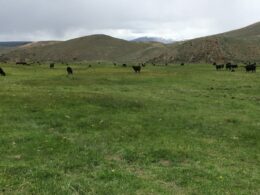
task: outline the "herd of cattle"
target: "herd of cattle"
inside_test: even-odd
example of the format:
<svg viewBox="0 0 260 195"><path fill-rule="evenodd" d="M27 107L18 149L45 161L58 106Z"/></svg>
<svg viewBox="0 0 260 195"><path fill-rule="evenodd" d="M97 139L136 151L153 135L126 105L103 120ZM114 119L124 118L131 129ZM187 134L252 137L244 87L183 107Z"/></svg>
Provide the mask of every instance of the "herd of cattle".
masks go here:
<svg viewBox="0 0 260 195"><path fill-rule="evenodd" d="M216 67L216 69L217 71L225 69L231 71L231 72L235 72L236 68L237 70L239 66L237 64L227 63L226 65L222 64L219 65L215 63L212 64ZM248 62L249 63L243 63L246 65L242 66L245 68L246 72L256 72L256 63L252 63Z"/></svg>
<svg viewBox="0 0 260 195"><path fill-rule="evenodd" d="M72 68L68 66L66 70L67 70L67 74L69 75L73 75L73 69ZM0 67L0 76L6 76L6 74L4 70L2 70L4 69ZM53 63L50 64L50 69L54 69L55 64Z"/></svg>
<svg viewBox="0 0 260 195"><path fill-rule="evenodd" d="M215 63L212 64L216 67L216 69L217 71L226 69L227 70L231 71L232 72L236 72L234 71L240 67L236 64L228 63L224 65L225 64L221 64L219 65ZM253 64L249 62L250 63L245 63L245 65L243 67L245 68L246 72L256 72L256 63L253 63ZM140 64L136 66L132 66L132 70L133 69L135 73L140 73L141 71L146 65L145 63L140 63ZM73 75L73 69L66 64L67 66L67 72L68 76L71 75ZM6 76L6 74L2 68L0 66L0 76ZM17 65L31 65L25 62L16 62ZM54 69L55 65L55 63L52 63L49 65L50 69ZM127 67L127 64L123 64L120 66L124 67ZM117 66L118 64L113 62L114 66ZM179 64L182 66L184 66L184 63ZM91 66L93 65L89 65L89 68L93 67ZM154 63L151 64L155 65Z"/></svg>
<svg viewBox="0 0 260 195"><path fill-rule="evenodd" d="M147 65L143 63L137 66L132 66L132 67L135 72L136 73L140 73L143 66L144 67ZM73 70L72 68L68 66L66 70L67 70L67 75L70 76L68 75L73 75ZM0 76L6 76L6 74L2 68L0 66ZM16 62L16 65L31 65L25 62ZM50 63L50 66L49 64L50 69L54 69L55 67L55 63ZM122 64L122 67L127 67L127 64ZM114 66L117 66L117 63L114 63ZM91 65L87 66L90 68L93 66ZM66 65L68 65L67 63Z"/></svg>

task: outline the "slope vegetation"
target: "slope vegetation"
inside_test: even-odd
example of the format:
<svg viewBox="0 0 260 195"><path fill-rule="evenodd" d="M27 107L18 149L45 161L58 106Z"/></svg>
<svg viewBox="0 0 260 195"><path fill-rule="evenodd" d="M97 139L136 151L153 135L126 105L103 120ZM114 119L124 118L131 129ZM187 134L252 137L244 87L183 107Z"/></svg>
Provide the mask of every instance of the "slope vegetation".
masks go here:
<svg viewBox="0 0 260 195"><path fill-rule="evenodd" d="M182 61L187 62L222 62L231 61L235 62L252 61L260 61L260 23L257 23L241 29L220 34L186 41L178 44L173 44L168 47L168 54L167 54L169 62L178 62ZM153 59L155 61L162 61L162 55Z"/></svg>

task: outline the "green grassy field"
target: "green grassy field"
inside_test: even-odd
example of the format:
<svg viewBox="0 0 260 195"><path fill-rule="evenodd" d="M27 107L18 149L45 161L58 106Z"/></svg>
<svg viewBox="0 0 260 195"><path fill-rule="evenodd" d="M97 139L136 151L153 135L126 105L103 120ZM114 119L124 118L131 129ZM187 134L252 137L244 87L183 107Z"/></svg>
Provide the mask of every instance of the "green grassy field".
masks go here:
<svg viewBox="0 0 260 195"><path fill-rule="evenodd" d="M236 72L216 71L209 65L197 65L158 67L147 66L141 74L134 74L130 68L107 66L96 66L89 68L83 65L73 66L75 74L73 79L66 77L65 66L57 66L53 71L46 66L25 67L10 65L1 65L7 73L7 77L0 77L0 190L0 194L113 194L235 194L260 194L260 73L246 73L242 69Z"/></svg>

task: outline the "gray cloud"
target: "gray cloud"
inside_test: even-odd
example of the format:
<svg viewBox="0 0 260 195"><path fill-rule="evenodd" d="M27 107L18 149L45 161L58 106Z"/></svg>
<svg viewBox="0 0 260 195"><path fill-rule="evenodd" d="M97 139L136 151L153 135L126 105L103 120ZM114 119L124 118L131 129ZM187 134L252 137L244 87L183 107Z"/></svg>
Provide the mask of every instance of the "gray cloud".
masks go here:
<svg viewBox="0 0 260 195"><path fill-rule="evenodd" d="M121 38L129 39L141 36L157 36L179 40L186 39L213 34L245 26L260 20L259 9L260 11L260 0L218 0L216 1L202 0L107 0L0 0L0 41L17 40L31 40L35 41L40 40L63 40L91 34L106 34Z"/></svg>

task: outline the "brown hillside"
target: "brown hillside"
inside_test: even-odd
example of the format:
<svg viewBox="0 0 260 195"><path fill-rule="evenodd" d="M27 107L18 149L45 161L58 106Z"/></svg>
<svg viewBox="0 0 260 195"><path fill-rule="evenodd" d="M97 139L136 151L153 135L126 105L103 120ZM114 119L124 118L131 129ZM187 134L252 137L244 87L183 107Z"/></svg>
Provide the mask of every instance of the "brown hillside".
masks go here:
<svg viewBox="0 0 260 195"><path fill-rule="evenodd" d="M122 61L132 61L138 59L150 59L154 55L153 53L165 46L163 44L153 43L136 43L114 38L109 36L103 35L93 35L91 36L83 37L63 42L45 44L34 44L24 47L18 49L9 53L5 57L9 57L9 60L17 60L21 59L33 61L35 60L40 61L82 61L86 60L90 61L95 60ZM150 50L153 55L150 57Z"/></svg>

